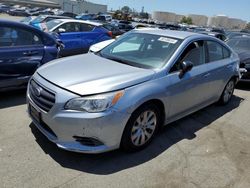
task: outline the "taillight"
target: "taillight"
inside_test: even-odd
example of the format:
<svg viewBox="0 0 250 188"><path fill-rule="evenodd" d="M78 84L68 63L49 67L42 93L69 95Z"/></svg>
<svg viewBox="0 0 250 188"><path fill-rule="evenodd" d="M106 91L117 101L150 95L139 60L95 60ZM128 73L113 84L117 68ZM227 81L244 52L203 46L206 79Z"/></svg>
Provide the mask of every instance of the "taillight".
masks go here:
<svg viewBox="0 0 250 188"><path fill-rule="evenodd" d="M113 38L113 35L111 31L108 31L108 35L112 38Z"/></svg>

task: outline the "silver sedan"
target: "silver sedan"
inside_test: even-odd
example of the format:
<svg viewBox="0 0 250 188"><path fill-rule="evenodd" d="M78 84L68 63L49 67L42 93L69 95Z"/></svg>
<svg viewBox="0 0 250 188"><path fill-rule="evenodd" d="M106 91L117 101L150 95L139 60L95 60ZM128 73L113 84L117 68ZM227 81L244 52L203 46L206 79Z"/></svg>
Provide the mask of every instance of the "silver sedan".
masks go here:
<svg viewBox="0 0 250 188"><path fill-rule="evenodd" d="M123 36L100 51L92 54L86 54L60 59L49 63L39 68L30 81L27 92L28 104L28 110L33 122L40 131L59 147L67 150L86 153L100 153L116 149L120 147L127 151L139 150L150 144L160 127L183 117L216 102L227 104L233 95L234 87L239 78L239 58L226 44L213 37L194 33L153 29L143 29L133 31Z"/></svg>

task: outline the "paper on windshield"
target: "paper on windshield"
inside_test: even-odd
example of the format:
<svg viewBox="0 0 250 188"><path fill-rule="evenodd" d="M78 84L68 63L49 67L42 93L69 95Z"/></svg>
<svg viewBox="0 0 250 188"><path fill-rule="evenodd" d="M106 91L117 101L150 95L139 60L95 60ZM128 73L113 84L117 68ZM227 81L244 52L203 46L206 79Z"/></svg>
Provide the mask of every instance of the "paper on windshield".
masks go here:
<svg viewBox="0 0 250 188"><path fill-rule="evenodd" d="M157 40L160 41L169 43L174 44L178 41L177 40L166 37L161 37Z"/></svg>

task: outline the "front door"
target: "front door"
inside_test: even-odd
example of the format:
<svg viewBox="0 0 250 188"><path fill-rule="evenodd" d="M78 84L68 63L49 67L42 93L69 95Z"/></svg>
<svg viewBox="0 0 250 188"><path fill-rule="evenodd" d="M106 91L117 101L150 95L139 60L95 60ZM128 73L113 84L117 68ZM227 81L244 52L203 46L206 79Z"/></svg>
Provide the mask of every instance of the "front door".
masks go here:
<svg viewBox="0 0 250 188"><path fill-rule="evenodd" d="M182 54L177 62L173 66L167 76L167 78L171 80L171 84L165 89L169 97L168 99L170 104L170 109L168 110L169 114L168 113L169 120L174 119L178 119L178 118L197 110L209 102L211 98L207 91L209 90L210 85L207 78L209 74L206 69L205 61L206 61L204 41L196 41L187 46L187 47ZM193 63L194 67L181 78L179 76L181 68L181 61L190 61Z"/></svg>

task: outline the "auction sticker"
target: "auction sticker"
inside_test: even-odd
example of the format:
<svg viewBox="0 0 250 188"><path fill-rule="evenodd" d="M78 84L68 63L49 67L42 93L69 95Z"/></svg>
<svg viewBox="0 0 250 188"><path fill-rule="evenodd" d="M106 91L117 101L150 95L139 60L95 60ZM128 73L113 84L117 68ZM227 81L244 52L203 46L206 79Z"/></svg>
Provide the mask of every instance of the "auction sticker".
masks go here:
<svg viewBox="0 0 250 188"><path fill-rule="evenodd" d="M160 41L169 43L174 44L178 41L177 40L165 37L161 37L157 40Z"/></svg>

